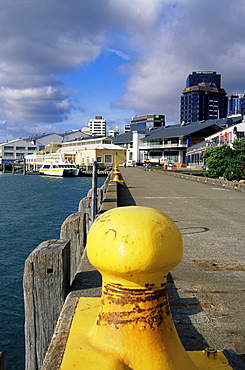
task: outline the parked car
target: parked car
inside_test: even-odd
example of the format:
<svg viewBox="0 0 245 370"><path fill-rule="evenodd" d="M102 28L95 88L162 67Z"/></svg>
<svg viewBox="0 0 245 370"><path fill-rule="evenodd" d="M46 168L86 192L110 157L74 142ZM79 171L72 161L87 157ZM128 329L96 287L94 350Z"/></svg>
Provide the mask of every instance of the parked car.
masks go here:
<svg viewBox="0 0 245 370"><path fill-rule="evenodd" d="M174 164L172 163L168 163L167 168L168 170L177 169L179 168Z"/></svg>

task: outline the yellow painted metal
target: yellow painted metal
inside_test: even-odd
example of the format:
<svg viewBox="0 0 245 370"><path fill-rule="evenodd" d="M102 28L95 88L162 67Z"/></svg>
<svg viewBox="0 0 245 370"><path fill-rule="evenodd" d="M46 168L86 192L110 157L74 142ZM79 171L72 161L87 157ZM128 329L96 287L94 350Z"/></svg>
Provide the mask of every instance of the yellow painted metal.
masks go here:
<svg viewBox="0 0 245 370"><path fill-rule="evenodd" d="M182 256L182 239L177 227L169 217L156 209L145 207L132 206L115 208L106 212L96 219L91 228L88 236L87 247L87 251L88 257L92 265L102 273L104 280L118 284L125 284L126 286L141 287L145 288L147 284L155 289L161 288L165 281L165 277L170 270L180 263Z"/></svg>
<svg viewBox="0 0 245 370"><path fill-rule="evenodd" d="M121 179L120 174L121 176L121 174L117 167L115 167L113 173L114 177L113 177L112 181L116 181L122 184L125 182Z"/></svg>
<svg viewBox="0 0 245 370"><path fill-rule="evenodd" d="M69 335L60 369L63 370L69 370L73 369L76 370L80 369L87 370L130 370L126 365L113 355L95 348L91 342L91 331L95 323L98 312L98 308L100 304L100 298L92 298L80 298L75 312Z"/></svg>
<svg viewBox="0 0 245 370"><path fill-rule="evenodd" d="M91 331L92 331L97 317L100 304L100 298L83 297L79 299L74 316L71 327L60 370L68 370L72 369L77 370L127 370L131 369L127 366L119 359L109 353L100 351L96 348L94 348L91 342ZM195 364L198 370L231 370L231 369L225 356L221 351L217 351L217 355L215 359L210 359L205 356L205 351L187 351L189 356ZM149 348L147 352L152 352ZM130 343L130 338L127 339ZM183 370L181 368L176 370Z"/></svg>
<svg viewBox="0 0 245 370"><path fill-rule="evenodd" d="M210 358L205 355L205 351L188 351L189 356L196 365L198 369L199 370L231 370L232 368L229 364L227 359L223 353L222 351L217 351L217 355L213 358L212 357Z"/></svg>
<svg viewBox="0 0 245 370"><path fill-rule="evenodd" d="M166 274L179 263L182 257L182 241L180 233L172 220L160 211L150 208L137 206L116 208L106 212L96 219L91 228L88 236L87 247L88 256L92 265L100 271L103 278L101 299L95 298L80 298L73 321L62 364L61 369L67 370L72 368L97 370L101 369L168 370L184 369L188 370L205 369L199 366L199 356L194 353L190 356L183 348L173 323L168 302L166 287ZM215 361L202 354L202 361Z"/></svg>

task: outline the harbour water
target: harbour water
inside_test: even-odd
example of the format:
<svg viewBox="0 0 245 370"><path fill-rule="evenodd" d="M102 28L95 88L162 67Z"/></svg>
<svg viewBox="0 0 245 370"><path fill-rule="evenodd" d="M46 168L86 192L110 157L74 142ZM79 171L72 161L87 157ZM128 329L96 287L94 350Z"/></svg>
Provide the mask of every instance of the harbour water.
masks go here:
<svg viewBox="0 0 245 370"><path fill-rule="evenodd" d="M24 311L22 281L25 260L33 249L45 240L59 238L60 226L67 216L78 210L78 203L87 193L91 186L91 177L56 178L37 175L25 175L0 172L0 288L0 352L4 352L8 370L19 370L24 369ZM98 177L98 188L103 184L104 178Z"/></svg>

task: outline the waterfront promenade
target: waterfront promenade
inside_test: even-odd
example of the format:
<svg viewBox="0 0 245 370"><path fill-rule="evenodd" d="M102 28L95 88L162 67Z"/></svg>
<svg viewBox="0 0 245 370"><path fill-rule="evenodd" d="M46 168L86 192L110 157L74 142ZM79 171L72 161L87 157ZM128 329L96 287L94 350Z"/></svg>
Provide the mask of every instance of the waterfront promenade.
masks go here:
<svg viewBox="0 0 245 370"><path fill-rule="evenodd" d="M184 248L184 254L182 262L172 271L168 278L168 285L171 308L176 326L183 344L187 350L200 350L208 346L220 349L232 349L241 355L245 353L245 312L244 308L245 296L245 231L244 227L245 213L245 193L176 177L167 174L162 171L145 171L141 168L120 168L126 186L119 194L119 206L133 205L153 207L166 213L177 225L182 235Z"/></svg>
<svg viewBox="0 0 245 370"><path fill-rule="evenodd" d="M245 294L244 221L245 209L244 200L245 192L240 191L198 182L196 178L191 181L184 178L174 176L174 173L160 170L146 171L141 168L119 168L126 186L122 186L111 180L101 208L100 213L117 206L121 207L133 205L152 207L165 212L176 224L183 238L184 252L182 262L167 275L167 287L173 319L181 340L187 351L203 350L207 347L213 347L219 350L234 350L244 361L245 347L245 323L244 302ZM81 297L99 297L101 293L101 276L90 264L84 252L71 290L62 309L54 334L53 339L46 354L41 370L53 370L61 365L64 350L66 346L71 324L76 315L75 309ZM245 369L243 362L234 368ZM148 231L142 229L142 234Z"/></svg>

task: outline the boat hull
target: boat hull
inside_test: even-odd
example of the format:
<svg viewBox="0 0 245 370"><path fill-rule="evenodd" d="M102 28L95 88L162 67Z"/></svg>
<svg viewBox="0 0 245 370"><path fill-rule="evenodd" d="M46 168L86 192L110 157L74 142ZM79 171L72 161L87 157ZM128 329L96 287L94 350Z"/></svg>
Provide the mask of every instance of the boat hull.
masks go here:
<svg viewBox="0 0 245 370"><path fill-rule="evenodd" d="M78 176L79 174L79 169L77 168L72 164L67 161L65 162L61 162L48 160L44 162L44 163L40 169L40 174L43 175L53 176L60 177L69 177Z"/></svg>
<svg viewBox="0 0 245 370"><path fill-rule="evenodd" d="M79 175L79 169L71 170L62 169L58 170L40 170L40 174L43 175L53 176L60 177L75 177Z"/></svg>

